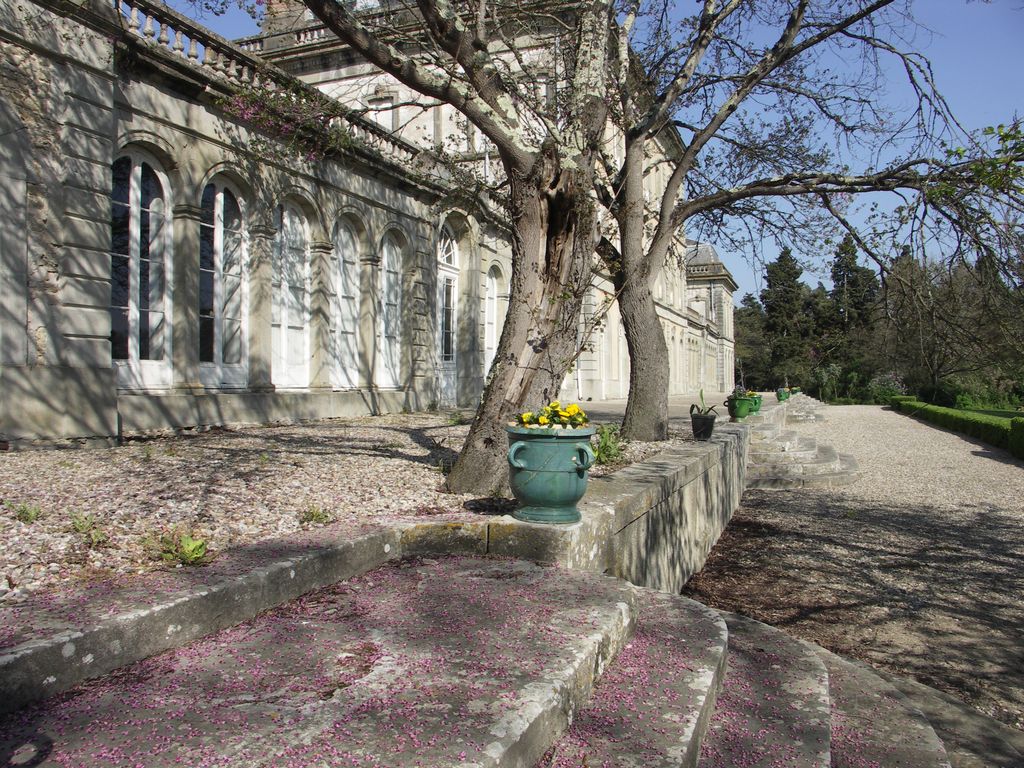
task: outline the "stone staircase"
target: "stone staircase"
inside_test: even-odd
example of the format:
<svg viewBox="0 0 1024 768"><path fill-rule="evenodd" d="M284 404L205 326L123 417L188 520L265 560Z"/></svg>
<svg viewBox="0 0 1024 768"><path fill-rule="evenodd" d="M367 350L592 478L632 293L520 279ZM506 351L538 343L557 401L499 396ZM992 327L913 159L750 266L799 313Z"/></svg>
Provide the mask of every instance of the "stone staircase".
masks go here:
<svg viewBox="0 0 1024 768"><path fill-rule="evenodd" d="M865 667L850 662L768 626L735 614L712 612L710 618L720 628L716 640L682 666L651 647L690 635L690 625L708 623L708 608L681 598L644 596L635 635L622 652L628 659L619 670L618 660L598 685L593 698L579 713L570 728L546 753L534 768L568 768L694 766L698 768L776 768L860 768L902 766L909 768L947 768L951 766L942 743L928 721L895 687ZM688 695L678 695L680 669L688 682L697 670L704 685L689 683Z"/></svg>
<svg viewBox="0 0 1024 768"><path fill-rule="evenodd" d="M140 661L0 718L0 764L16 766L126 766L152 768L210 764L224 768L333 766L449 768L659 768L663 766L828 768L1021 766L1021 756L1004 726L990 725L984 744L966 747L956 740L957 762L951 763L935 728L895 685L870 670L756 621L596 573L540 566L520 560L446 557L396 561L306 594L238 624Z"/></svg>
<svg viewBox="0 0 1024 768"><path fill-rule="evenodd" d="M769 403L767 397L761 412L747 417L746 422L751 429L747 471L747 487L764 489L823 488L845 485L856 481L859 477L857 464L852 456L840 454L831 446L819 443L814 437L786 429L786 425L793 422L814 422L824 418L820 411L822 403L802 393L793 396L784 403Z"/></svg>
<svg viewBox="0 0 1024 768"><path fill-rule="evenodd" d="M884 676L745 617L719 612L683 597L636 586L585 567L549 567L513 557L532 557L536 537L554 529L500 520L486 529L488 542L504 527L515 531L519 544L496 560L467 545L463 523L418 523L407 528L344 529L230 554L204 569L133 581L117 590L104 582L0 617L0 765L159 768L192 764L225 768L617 768L786 766L1007 768L1024 766L1024 736L912 681ZM828 450L784 428L787 409L770 404L751 423L750 453L765 465L778 452L805 466L829 461ZM652 537L669 540L675 533L662 526L649 529ZM577 549L593 547L591 539L572 540Z"/></svg>

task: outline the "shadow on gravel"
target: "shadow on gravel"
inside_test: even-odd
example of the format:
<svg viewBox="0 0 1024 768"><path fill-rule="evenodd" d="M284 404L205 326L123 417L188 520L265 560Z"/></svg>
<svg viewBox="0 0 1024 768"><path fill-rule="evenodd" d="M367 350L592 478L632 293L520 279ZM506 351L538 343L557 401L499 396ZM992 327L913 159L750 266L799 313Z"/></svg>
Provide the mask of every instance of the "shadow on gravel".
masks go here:
<svg viewBox="0 0 1024 768"><path fill-rule="evenodd" d="M908 676L963 698L983 712L1018 728L1024 728L1024 555L1024 521L992 508L949 509L856 504L826 492L750 491L701 572L691 580L682 593L718 608L739 612L784 629L838 653Z"/></svg>
<svg viewBox="0 0 1024 768"><path fill-rule="evenodd" d="M179 443L197 450L208 450L219 458L229 458L241 463L266 457L292 460L310 456L358 456L401 459L434 467L441 461L452 462L457 456L457 448L461 446L462 436L453 437L446 426L421 427L372 425L373 430L393 435L395 439L368 439L356 435L367 428L367 424L325 420L311 424L309 429L304 429L302 423L283 427L248 427L238 430L226 427L216 427L200 432L187 432L173 436L140 437L127 439L126 444L151 444L164 447L164 454L173 455L174 444ZM427 451L427 455L407 452L400 437L406 437L414 444Z"/></svg>

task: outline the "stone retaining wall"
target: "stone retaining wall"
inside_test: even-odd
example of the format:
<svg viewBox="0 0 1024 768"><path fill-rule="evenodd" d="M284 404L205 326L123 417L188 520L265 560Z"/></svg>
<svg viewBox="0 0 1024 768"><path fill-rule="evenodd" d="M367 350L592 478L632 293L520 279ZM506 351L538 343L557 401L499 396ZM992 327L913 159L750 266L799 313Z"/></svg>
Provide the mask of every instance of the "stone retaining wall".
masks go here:
<svg viewBox="0 0 1024 768"><path fill-rule="evenodd" d="M638 585L675 593L702 567L709 552L737 508L744 489L749 435L747 427L726 423L717 425L712 442L688 443L668 449L652 459L591 481L580 507L582 522L571 525L530 524L503 517L492 522L414 525L403 533L402 554L411 555L444 552L506 556L556 564L567 568L607 572Z"/></svg>

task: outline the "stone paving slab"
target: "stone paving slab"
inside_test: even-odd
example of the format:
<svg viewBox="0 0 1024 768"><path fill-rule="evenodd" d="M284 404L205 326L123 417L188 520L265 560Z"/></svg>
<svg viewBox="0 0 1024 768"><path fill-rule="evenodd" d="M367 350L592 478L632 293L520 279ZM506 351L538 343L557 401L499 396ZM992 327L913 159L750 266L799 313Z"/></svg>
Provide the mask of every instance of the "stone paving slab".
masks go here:
<svg viewBox="0 0 1024 768"><path fill-rule="evenodd" d="M864 665L851 662L818 646L810 646L825 664L828 671L832 716L832 768L865 768L871 766L899 766L903 768L950 768L945 749L927 719L909 703L903 694Z"/></svg>
<svg viewBox="0 0 1024 768"><path fill-rule="evenodd" d="M701 753L700 768L830 768L830 719L827 670L821 660L803 643L778 630L737 614L723 613L728 629L728 669Z"/></svg>
<svg viewBox="0 0 1024 768"><path fill-rule="evenodd" d="M635 633L598 684L592 699L577 715L569 730L548 751L535 768L664 768L696 765L701 739L714 706L725 668L727 637L725 624L715 611L688 599L642 589L639 594L640 611Z"/></svg>
<svg viewBox="0 0 1024 768"><path fill-rule="evenodd" d="M2 608L0 615L0 715L165 649L175 647L246 619L311 590L364 572L400 555L401 529L394 526L341 527L235 549L207 567L182 568L84 585L78 589L35 595L24 603Z"/></svg>
<svg viewBox="0 0 1024 768"><path fill-rule="evenodd" d="M636 589L618 579L526 563L476 558L446 558L392 564L315 592L197 642L155 656L0 719L0 763L7 765L156 768L184 765L228 768L331 766L453 768L531 765L566 724L566 718L589 694L595 678L628 638L637 610Z"/></svg>
<svg viewBox="0 0 1024 768"><path fill-rule="evenodd" d="M879 675L888 681L903 694L913 706L924 714L942 742L952 768L1021 768L1024 764L1024 733L982 714L959 699L908 678L879 671Z"/></svg>

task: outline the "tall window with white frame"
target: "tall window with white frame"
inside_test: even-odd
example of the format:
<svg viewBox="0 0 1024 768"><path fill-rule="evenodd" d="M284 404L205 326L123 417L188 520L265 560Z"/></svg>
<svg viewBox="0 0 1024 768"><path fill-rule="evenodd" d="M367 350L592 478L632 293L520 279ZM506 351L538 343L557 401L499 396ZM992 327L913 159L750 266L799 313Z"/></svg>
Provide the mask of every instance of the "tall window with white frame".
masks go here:
<svg viewBox="0 0 1024 768"><path fill-rule="evenodd" d="M459 263L459 253L458 244L450 228L446 225L441 230L438 240L437 252L438 262L438 315L437 319L438 335L439 373L439 401L442 406L454 406L457 400L457 310Z"/></svg>
<svg viewBox="0 0 1024 768"><path fill-rule="evenodd" d="M199 350L201 378L206 386L217 387L221 386L240 387L245 385L245 334L246 301L244 220L239 199L229 187L214 181L205 187L201 203L199 285Z"/></svg>
<svg viewBox="0 0 1024 768"><path fill-rule="evenodd" d="M290 204L278 207L277 218L278 234L274 251L272 283L272 378L275 385L286 388L307 387L309 382L309 328L310 324L309 303L309 237L306 219L299 209Z"/></svg>
<svg viewBox="0 0 1024 768"><path fill-rule="evenodd" d="M358 342L360 282L358 239L353 227L343 220L336 226L334 241L334 292L332 312L332 387L343 389L354 388L359 385L359 365Z"/></svg>
<svg viewBox="0 0 1024 768"><path fill-rule="evenodd" d="M171 384L170 345L171 230L165 182L152 161L141 155L133 153L117 159L112 166L111 209L111 299L110 308L111 330L111 354L117 371L118 385L124 388L167 388Z"/></svg>
<svg viewBox="0 0 1024 768"><path fill-rule="evenodd" d="M402 276L402 246L394 232L389 232L384 237L381 244L381 290L378 329L378 357L375 369L375 383L378 387L391 389L401 387L401 330Z"/></svg>
<svg viewBox="0 0 1024 768"><path fill-rule="evenodd" d="M496 266L492 266L487 274L485 289L485 322L484 345L484 375L486 376L489 372L495 356L500 335L499 298L502 276L501 270Z"/></svg>

